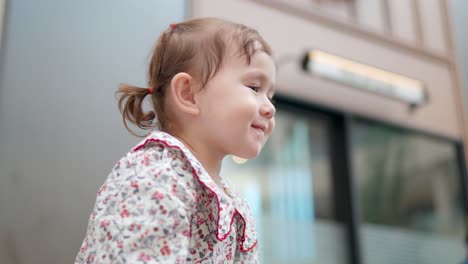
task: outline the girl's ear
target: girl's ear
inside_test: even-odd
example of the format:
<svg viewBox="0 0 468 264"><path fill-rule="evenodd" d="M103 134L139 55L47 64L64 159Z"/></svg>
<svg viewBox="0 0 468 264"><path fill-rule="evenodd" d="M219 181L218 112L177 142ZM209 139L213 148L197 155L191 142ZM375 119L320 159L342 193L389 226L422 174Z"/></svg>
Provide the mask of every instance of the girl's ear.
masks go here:
<svg viewBox="0 0 468 264"><path fill-rule="evenodd" d="M198 106L195 101L195 93L197 92L195 83L193 78L188 74L184 72L181 72L172 77L170 89L176 105L179 109L188 114L194 115L198 115L200 111Z"/></svg>

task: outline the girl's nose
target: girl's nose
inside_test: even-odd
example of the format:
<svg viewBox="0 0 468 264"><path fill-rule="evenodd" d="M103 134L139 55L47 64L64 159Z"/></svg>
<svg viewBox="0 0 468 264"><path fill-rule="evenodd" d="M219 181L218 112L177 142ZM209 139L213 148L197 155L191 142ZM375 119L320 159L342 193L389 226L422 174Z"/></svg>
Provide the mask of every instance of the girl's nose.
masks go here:
<svg viewBox="0 0 468 264"><path fill-rule="evenodd" d="M260 114L264 117L268 119L270 119L274 117L276 110L276 109L272 103L269 99L266 99L262 104L260 110Z"/></svg>

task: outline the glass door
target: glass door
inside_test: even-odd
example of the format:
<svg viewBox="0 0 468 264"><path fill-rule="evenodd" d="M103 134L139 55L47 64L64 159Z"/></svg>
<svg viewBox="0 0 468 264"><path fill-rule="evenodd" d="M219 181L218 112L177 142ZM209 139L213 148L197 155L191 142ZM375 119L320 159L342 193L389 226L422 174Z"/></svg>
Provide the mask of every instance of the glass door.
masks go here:
<svg viewBox="0 0 468 264"><path fill-rule="evenodd" d="M358 192L362 223L360 229L364 263L414 264L461 263L465 256L464 239L465 234L462 197L461 178L458 166L456 146L454 142L398 129L380 124L355 120L352 124L352 158L355 171L355 180Z"/></svg>

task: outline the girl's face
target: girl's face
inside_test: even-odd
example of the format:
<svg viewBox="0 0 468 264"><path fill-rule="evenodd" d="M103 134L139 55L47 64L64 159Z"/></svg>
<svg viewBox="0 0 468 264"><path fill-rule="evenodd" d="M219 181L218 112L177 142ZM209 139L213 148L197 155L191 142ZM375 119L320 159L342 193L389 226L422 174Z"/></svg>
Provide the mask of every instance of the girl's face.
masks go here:
<svg viewBox="0 0 468 264"><path fill-rule="evenodd" d="M222 66L214 77L209 81L204 89L196 95L200 101L201 112L200 119L205 142L217 153L224 155L230 154L245 158L252 158L257 156L271 133L275 125L274 115L276 110L271 102L274 92L274 84L276 76L276 72L273 59L266 52L258 51L252 56L250 65L248 65L245 57L234 54L232 47Z"/></svg>

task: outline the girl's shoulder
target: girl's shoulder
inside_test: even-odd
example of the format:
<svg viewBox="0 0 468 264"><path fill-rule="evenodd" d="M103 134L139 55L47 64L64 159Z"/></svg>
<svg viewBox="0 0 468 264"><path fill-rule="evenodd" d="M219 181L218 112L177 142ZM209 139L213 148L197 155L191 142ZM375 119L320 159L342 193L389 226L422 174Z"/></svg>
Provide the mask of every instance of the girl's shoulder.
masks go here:
<svg viewBox="0 0 468 264"><path fill-rule="evenodd" d="M150 156L156 160L154 161L160 162L169 161L174 159L185 160L187 161L186 148L179 140L167 133L160 131L156 131L149 134L145 139L140 142L134 147L131 150L127 155L126 158L130 160L146 159L147 161L142 162L147 162Z"/></svg>
<svg viewBox="0 0 468 264"><path fill-rule="evenodd" d="M169 134L161 131L154 131L131 150L125 158L128 163L132 164L139 169L147 170L147 168L154 169L162 168L173 171L179 175L189 175L199 181L204 182L212 181L210 177L202 165L198 160L191 152L181 141ZM210 188L214 182L209 182L207 187Z"/></svg>
<svg viewBox="0 0 468 264"><path fill-rule="evenodd" d="M123 157L118 161L112 171L110 178L112 178L112 174L117 177L126 179L130 178L135 181L164 181L173 178L172 180L193 180L195 177L195 172L196 164L188 154L185 146L175 138L168 134L163 132L153 132L134 147Z"/></svg>
<svg viewBox="0 0 468 264"><path fill-rule="evenodd" d="M107 203L112 204L112 201L118 204L126 200L139 201L161 200L165 197L171 197L170 200L178 200L187 208L191 208L195 202L193 198L200 189L192 165L182 149L180 144L163 132L153 132L136 146L116 163L98 193L97 203Z"/></svg>

